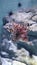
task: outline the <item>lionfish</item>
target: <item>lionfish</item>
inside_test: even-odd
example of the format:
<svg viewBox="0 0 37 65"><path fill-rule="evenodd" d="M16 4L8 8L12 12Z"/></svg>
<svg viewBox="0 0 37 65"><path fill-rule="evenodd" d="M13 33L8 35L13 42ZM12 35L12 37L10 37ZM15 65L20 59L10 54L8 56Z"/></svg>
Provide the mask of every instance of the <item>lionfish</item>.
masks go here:
<svg viewBox="0 0 37 65"><path fill-rule="evenodd" d="M14 41L22 39L22 40L26 40L27 42L28 38L27 34L28 30L27 25L24 25L24 23L22 24L23 23L19 24L21 23L11 22L13 23L8 23L3 27L6 28L10 33L11 31L12 37L13 42Z"/></svg>

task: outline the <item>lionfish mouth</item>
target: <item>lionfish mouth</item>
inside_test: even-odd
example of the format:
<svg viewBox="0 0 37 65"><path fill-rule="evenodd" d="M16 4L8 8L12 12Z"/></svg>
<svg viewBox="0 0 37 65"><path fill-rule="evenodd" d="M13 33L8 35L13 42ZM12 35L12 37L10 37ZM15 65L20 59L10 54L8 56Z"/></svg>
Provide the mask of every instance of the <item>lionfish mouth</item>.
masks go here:
<svg viewBox="0 0 37 65"><path fill-rule="evenodd" d="M12 23L9 24L8 22L4 27L5 28L10 32L13 34L12 40L17 40L21 39L24 40L28 40L27 31L28 31L27 26L19 23L20 24L13 22L15 23L10 24Z"/></svg>

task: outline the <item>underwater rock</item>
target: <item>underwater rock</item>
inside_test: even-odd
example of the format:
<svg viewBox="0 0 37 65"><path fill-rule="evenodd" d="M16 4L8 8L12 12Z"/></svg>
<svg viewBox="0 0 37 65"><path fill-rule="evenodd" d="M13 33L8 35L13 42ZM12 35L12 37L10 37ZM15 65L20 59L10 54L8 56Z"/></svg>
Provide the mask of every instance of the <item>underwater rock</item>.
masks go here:
<svg viewBox="0 0 37 65"><path fill-rule="evenodd" d="M3 27L2 32L3 30L2 35L2 40L5 38L9 40L10 38L10 34L12 34Z"/></svg>
<svg viewBox="0 0 37 65"><path fill-rule="evenodd" d="M36 49L37 45L35 44L36 45L33 44L32 46L31 41L29 45L27 42L22 42L20 41L17 43L18 45L19 50L20 48L24 48L29 52L30 56L35 55L37 56L37 49L36 51L37 47ZM33 50L34 50L34 51L33 52Z"/></svg>
<svg viewBox="0 0 37 65"><path fill-rule="evenodd" d="M9 48L9 50L14 50L12 51L17 52L17 44L12 42L13 41L9 41L10 45L11 44Z"/></svg>
<svg viewBox="0 0 37 65"><path fill-rule="evenodd" d="M35 32L37 32L37 24L33 24L33 25L29 27L29 30Z"/></svg>
<svg viewBox="0 0 37 65"><path fill-rule="evenodd" d="M33 41L33 40L37 39L37 31L30 31L29 29L28 34L28 39L29 41Z"/></svg>
<svg viewBox="0 0 37 65"><path fill-rule="evenodd" d="M37 14L35 14L32 18L32 20L37 22Z"/></svg>
<svg viewBox="0 0 37 65"><path fill-rule="evenodd" d="M21 65L25 65L27 64L17 61L14 60L13 63L13 65L19 65L17 64Z"/></svg>
<svg viewBox="0 0 37 65"><path fill-rule="evenodd" d="M9 39L3 39L2 43L2 47L6 49L9 49L10 45L9 41L7 40Z"/></svg>
<svg viewBox="0 0 37 65"><path fill-rule="evenodd" d="M29 56L29 53L26 49L22 48L16 51L19 51L17 52L18 56Z"/></svg>
<svg viewBox="0 0 37 65"><path fill-rule="evenodd" d="M29 24L29 26L33 26L31 25L36 24L36 22L31 20L26 19L24 22L24 24L27 23L25 24Z"/></svg>
<svg viewBox="0 0 37 65"><path fill-rule="evenodd" d="M1 58L2 64L3 65L12 65L12 60L7 58Z"/></svg>
<svg viewBox="0 0 37 65"><path fill-rule="evenodd" d="M26 13L26 12L19 12L19 11L14 13L15 13L9 17L9 16L7 16L4 18L5 20L3 20L3 23L6 22L6 21L11 22L13 19L14 21L20 22L21 20L23 22L25 19L30 19L33 15L32 12ZM5 20L7 20L5 21Z"/></svg>
<svg viewBox="0 0 37 65"><path fill-rule="evenodd" d="M8 16L7 14L7 16L3 18L3 26L7 23L11 22L12 20L11 16L12 16L14 15Z"/></svg>
<svg viewBox="0 0 37 65"><path fill-rule="evenodd" d="M7 19L9 17L4 17L3 20L3 25L4 25L9 22Z"/></svg>
<svg viewBox="0 0 37 65"><path fill-rule="evenodd" d="M23 62L27 59L24 57L29 57L29 53L26 49L22 48L20 49L18 49L16 53L17 57L16 56L16 60Z"/></svg>
<svg viewBox="0 0 37 65"><path fill-rule="evenodd" d="M1 56L0 57L0 65L2 65Z"/></svg>
<svg viewBox="0 0 37 65"><path fill-rule="evenodd" d="M2 64L3 65L19 65L17 64L22 65L26 65L26 64L19 61L13 60L6 58L1 58Z"/></svg>
<svg viewBox="0 0 37 65"><path fill-rule="evenodd" d="M32 14L35 14L36 12L34 8L28 8L30 9L25 9L26 14L27 13L32 12Z"/></svg>
<svg viewBox="0 0 37 65"><path fill-rule="evenodd" d="M15 21L20 21L18 22L22 21L22 22L26 20L24 19L30 19L31 18L33 14L31 12L29 13L24 13L26 12L20 13L22 12L18 12L13 16L15 16L14 20L15 18Z"/></svg>
<svg viewBox="0 0 37 65"><path fill-rule="evenodd" d="M3 57L8 58L9 58L9 54L8 53L1 50L0 54L1 53L0 55Z"/></svg>
<svg viewBox="0 0 37 65"><path fill-rule="evenodd" d="M8 39L4 39L2 45L2 47L6 49L7 50L13 50L15 53L17 50L17 45L10 40L10 42ZM3 50L3 49L2 48L2 50Z"/></svg>
<svg viewBox="0 0 37 65"><path fill-rule="evenodd" d="M5 58L7 57L7 58L13 58L13 57L16 57L15 53L17 52L17 44L13 43L11 40L5 39L3 41L1 45L1 52L0 52L0 55ZM8 53L6 54L6 53ZM8 55L7 55L8 54Z"/></svg>

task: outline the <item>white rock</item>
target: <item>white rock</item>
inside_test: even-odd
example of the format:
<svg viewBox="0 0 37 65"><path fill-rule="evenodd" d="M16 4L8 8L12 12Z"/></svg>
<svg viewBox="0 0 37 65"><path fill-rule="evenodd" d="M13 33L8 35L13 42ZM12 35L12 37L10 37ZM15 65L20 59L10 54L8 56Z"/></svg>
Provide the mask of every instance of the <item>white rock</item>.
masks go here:
<svg viewBox="0 0 37 65"><path fill-rule="evenodd" d="M11 18L16 20L17 21L24 21L26 19L30 19L32 17L32 13L31 12L27 13L23 12L18 12L12 16L11 17Z"/></svg>
<svg viewBox="0 0 37 65"><path fill-rule="evenodd" d="M24 23L28 23L30 24L28 25L33 24L37 23L31 20L25 19Z"/></svg>
<svg viewBox="0 0 37 65"><path fill-rule="evenodd" d="M6 46L4 47L9 50L13 50L15 53L17 50L17 45L16 44L11 41L13 40L4 39L2 45L2 46ZM4 52L3 53L4 55Z"/></svg>
<svg viewBox="0 0 37 65"><path fill-rule="evenodd" d="M17 45L15 44L10 40L9 43L11 44L9 48L9 50L14 50L12 51L17 52Z"/></svg>
<svg viewBox="0 0 37 65"><path fill-rule="evenodd" d="M32 20L37 21L37 15L36 15L32 17Z"/></svg>
<svg viewBox="0 0 37 65"><path fill-rule="evenodd" d="M23 63L18 61L13 61L13 65L27 65Z"/></svg>
<svg viewBox="0 0 37 65"><path fill-rule="evenodd" d="M33 59L37 62L37 56L33 55Z"/></svg>
<svg viewBox="0 0 37 65"><path fill-rule="evenodd" d="M12 60L5 58L1 58L2 64L3 65L11 65L12 64Z"/></svg>
<svg viewBox="0 0 37 65"><path fill-rule="evenodd" d="M5 23L7 24L3 26L3 28L8 29L14 28L13 27L13 22L8 22L10 23Z"/></svg>
<svg viewBox="0 0 37 65"><path fill-rule="evenodd" d="M6 55L8 55L8 53L7 53L3 51L2 50L1 54Z"/></svg>
<svg viewBox="0 0 37 65"><path fill-rule="evenodd" d="M29 30L33 31L37 31L37 24L33 24L33 25L29 27Z"/></svg>

